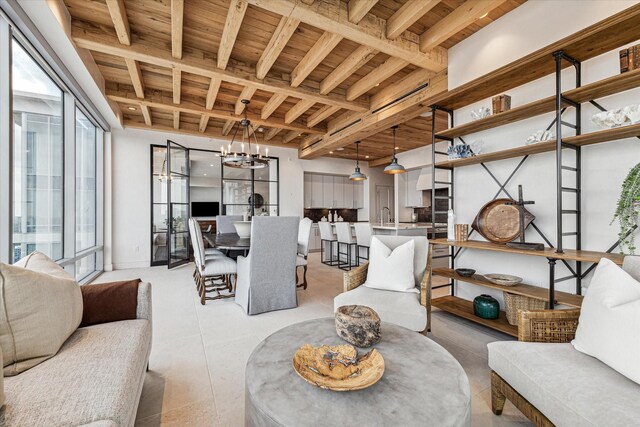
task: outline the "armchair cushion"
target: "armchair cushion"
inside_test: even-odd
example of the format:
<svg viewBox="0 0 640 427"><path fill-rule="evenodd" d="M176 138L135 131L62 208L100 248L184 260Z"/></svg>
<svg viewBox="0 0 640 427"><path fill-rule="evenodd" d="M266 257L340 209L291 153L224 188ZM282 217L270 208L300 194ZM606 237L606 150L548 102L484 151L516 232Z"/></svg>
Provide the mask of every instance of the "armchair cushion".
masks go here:
<svg viewBox="0 0 640 427"><path fill-rule="evenodd" d="M640 283L611 261L604 258L599 262L582 305L576 336L572 343L576 350L599 359L606 364L628 378L640 385L640 336L638 332L640 325Z"/></svg>
<svg viewBox="0 0 640 427"><path fill-rule="evenodd" d="M82 320L80 327L125 320L132 320L137 318L138 291L140 279L133 280L99 284L85 285L81 287L83 302L83 313Z"/></svg>
<svg viewBox="0 0 640 427"><path fill-rule="evenodd" d="M39 251L35 251L17 261L14 265L36 272L48 274L55 277L66 279L75 279L58 264L46 255Z"/></svg>
<svg viewBox="0 0 640 427"><path fill-rule="evenodd" d="M409 240L393 249L393 250L387 246L376 237L373 237L371 242L368 273L364 286L370 288L390 291L420 293L416 287L414 276L414 262L415 240Z"/></svg>
<svg viewBox="0 0 640 427"><path fill-rule="evenodd" d="M360 286L354 289L336 296L334 300L334 310L341 306L352 305L362 305L370 307L377 312L383 322L387 322L402 326L413 331L421 332L427 328L427 311L425 307L420 304L419 295L414 293L386 291L386 290L373 289L365 286Z"/></svg>

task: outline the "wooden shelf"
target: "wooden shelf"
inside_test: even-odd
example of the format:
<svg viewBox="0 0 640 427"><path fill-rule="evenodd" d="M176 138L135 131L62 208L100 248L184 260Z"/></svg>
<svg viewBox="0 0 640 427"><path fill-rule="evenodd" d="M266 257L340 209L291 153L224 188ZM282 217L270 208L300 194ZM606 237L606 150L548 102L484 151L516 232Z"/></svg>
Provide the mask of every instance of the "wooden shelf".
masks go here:
<svg viewBox="0 0 640 427"><path fill-rule="evenodd" d="M454 138L485 130L490 129L551 112L555 110L555 96L551 96L512 109L508 111L460 125L440 132L438 136ZM601 80L578 88L563 92L563 96L575 102L582 103L640 87L640 69L638 69Z"/></svg>
<svg viewBox="0 0 640 427"><path fill-rule="evenodd" d="M582 30L523 57L494 71L460 86L435 98L432 103L448 109L453 110L469 105L538 79L555 72L554 52L562 50L568 55L582 62L613 50L638 39L638 28L640 28L640 3L624 10ZM564 60L561 67L565 68L571 65Z"/></svg>
<svg viewBox="0 0 640 427"><path fill-rule="evenodd" d="M518 331L517 326L510 325L507 320L505 312L501 311L498 319L493 320L485 319L475 316L473 309L473 303L464 299L453 296L446 296L433 299L432 298L431 305L447 312L466 319L510 335L516 337L518 336Z"/></svg>
<svg viewBox="0 0 640 427"><path fill-rule="evenodd" d="M428 242L433 245L442 245L493 251L549 258L559 260L582 261L580 262L598 263L602 258L606 258L619 265L622 265L625 255L591 251L566 249L563 253L558 253L552 248L545 247L545 249L539 251L531 250L526 250L511 248L504 245L490 242L473 240L463 241L449 241L443 238L431 239Z"/></svg>
<svg viewBox="0 0 640 427"><path fill-rule="evenodd" d="M464 159L447 160L436 163L436 167L453 168L514 158L546 152L554 151L556 146L556 140L551 140L534 144L521 146L482 154ZM597 131L576 136L564 137L563 142L570 145L583 146L612 141L631 137L640 136L640 124L635 124Z"/></svg>
<svg viewBox="0 0 640 427"><path fill-rule="evenodd" d="M472 284L505 291L513 294L522 295L541 300L548 301L549 297L549 293L548 289L536 286L521 283L513 286L507 286L495 284L486 279L483 275L475 274L470 277L465 277L458 274L455 270L447 268L437 268L432 270L433 274L439 276L461 281ZM560 304L578 308L581 306L583 297L582 296L556 290L555 293L555 304Z"/></svg>

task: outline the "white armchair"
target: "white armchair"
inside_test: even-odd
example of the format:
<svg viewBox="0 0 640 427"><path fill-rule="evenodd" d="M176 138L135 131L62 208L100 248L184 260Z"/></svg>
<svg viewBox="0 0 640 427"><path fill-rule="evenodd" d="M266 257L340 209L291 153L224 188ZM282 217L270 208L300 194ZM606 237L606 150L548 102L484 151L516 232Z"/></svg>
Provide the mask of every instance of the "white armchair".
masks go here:
<svg viewBox="0 0 640 427"><path fill-rule="evenodd" d="M235 296L235 302L241 306L250 315L277 310L297 307L296 284L296 267L298 228L299 217L268 217L256 216L252 218L251 241L248 257L237 257L237 280Z"/></svg>

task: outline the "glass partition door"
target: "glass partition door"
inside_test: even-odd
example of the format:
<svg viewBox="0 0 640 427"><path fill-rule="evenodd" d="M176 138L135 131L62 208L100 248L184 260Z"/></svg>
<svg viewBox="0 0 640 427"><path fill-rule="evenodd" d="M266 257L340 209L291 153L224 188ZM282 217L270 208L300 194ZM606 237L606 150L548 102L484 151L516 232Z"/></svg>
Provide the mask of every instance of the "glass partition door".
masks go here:
<svg viewBox="0 0 640 427"><path fill-rule="evenodd" d="M179 144L168 140L167 143L167 164L169 173L168 178L169 185L167 185L169 206L168 234L169 248L168 268L172 268L189 262L189 237L188 220L190 216L189 189L189 150Z"/></svg>

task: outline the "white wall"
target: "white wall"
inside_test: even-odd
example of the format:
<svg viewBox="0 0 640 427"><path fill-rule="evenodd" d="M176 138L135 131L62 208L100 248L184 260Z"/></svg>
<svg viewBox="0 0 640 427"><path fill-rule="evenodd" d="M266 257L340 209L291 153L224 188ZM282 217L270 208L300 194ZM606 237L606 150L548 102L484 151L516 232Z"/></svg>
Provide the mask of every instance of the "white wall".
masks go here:
<svg viewBox="0 0 640 427"><path fill-rule="evenodd" d="M187 147L212 150L219 149L221 142L210 138L134 129L114 130L111 135L113 172L111 178L113 189L111 208L112 218L112 261L114 269L143 267L149 265L150 257L150 184L149 167L150 145L164 145L168 138ZM284 148L270 147L269 154L280 158L280 215L303 216L304 172L329 173L347 175L352 173L355 165L353 161L324 158L313 160L301 160L297 158L297 150ZM365 183L365 194L370 194L372 200L375 204L375 186L377 182L392 186L393 180L380 169L369 170L363 162L362 171L370 177ZM358 216L360 220L368 220L370 211L369 204L369 197L365 197L364 209L359 209Z"/></svg>
<svg viewBox="0 0 640 427"><path fill-rule="evenodd" d="M451 89L562 38L636 3L636 1L534 1L526 3L449 50L449 85ZM631 167L640 161L640 143L634 138L582 148L583 248L603 252L617 240L618 226L609 224L613 215L621 183ZM536 217L536 223L554 244L556 230L555 153L545 153L530 157L512 179L506 189L517 198L517 184L523 184L524 198L537 202L528 208ZM545 258L466 250L456 260L456 266L474 268L480 273L511 273L522 277L529 283L547 287L548 266ZM499 187L479 164L455 170L455 193L456 223L471 223L481 207L493 198ZM465 136L466 143L482 138L486 152L521 146L529 135L537 130L546 128L554 118L554 112L510 125ZM619 73L618 50L582 63L582 83L586 84ZM554 76L549 76L507 92L512 98L512 108L555 93ZM431 164L430 146L397 155L400 162L407 168ZM639 88L628 92L599 100L605 108L615 108L638 102ZM488 168L503 182L521 159L510 159L487 164ZM501 293L461 283L458 289L458 296L470 299L482 293L489 293L502 301ZM455 111L456 125L470 121L470 111L481 106L491 106L491 99ZM598 129L589 119L597 110L589 105L584 105L582 115L583 134ZM563 88L574 88L574 72L566 69L563 75ZM575 291L574 280L557 284L557 290ZM531 228L527 232L527 240L543 242ZM568 275L568 271L558 262L557 278ZM565 185L571 186L571 173L565 172ZM570 248L575 244L570 238L565 238L565 247ZM565 231L574 231L569 221L565 221ZM573 133L566 126L563 130L565 136ZM566 158L573 156L571 150L564 150ZM566 113L565 120L572 122L573 116ZM572 196L565 196L566 203L573 200Z"/></svg>

